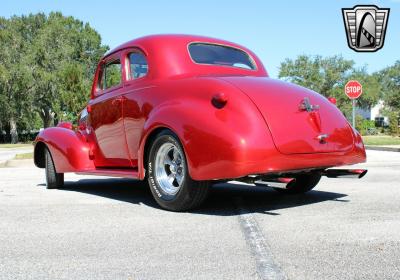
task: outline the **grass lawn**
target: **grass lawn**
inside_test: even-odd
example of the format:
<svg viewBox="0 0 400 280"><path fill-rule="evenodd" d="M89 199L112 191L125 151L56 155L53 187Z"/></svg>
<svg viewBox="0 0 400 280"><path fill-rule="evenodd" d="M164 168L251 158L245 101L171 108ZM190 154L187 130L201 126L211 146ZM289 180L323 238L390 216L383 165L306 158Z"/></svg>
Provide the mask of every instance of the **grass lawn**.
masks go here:
<svg viewBox="0 0 400 280"><path fill-rule="evenodd" d="M33 153L24 153L20 154L17 154L15 157L15 159L33 159Z"/></svg>
<svg viewBox="0 0 400 280"><path fill-rule="evenodd" d="M362 136L363 140L365 145L400 145L400 137L384 136Z"/></svg>
<svg viewBox="0 0 400 280"><path fill-rule="evenodd" d="M0 148L15 148L28 147L33 145L31 143L23 144L25 143L21 143L17 144L0 144Z"/></svg>

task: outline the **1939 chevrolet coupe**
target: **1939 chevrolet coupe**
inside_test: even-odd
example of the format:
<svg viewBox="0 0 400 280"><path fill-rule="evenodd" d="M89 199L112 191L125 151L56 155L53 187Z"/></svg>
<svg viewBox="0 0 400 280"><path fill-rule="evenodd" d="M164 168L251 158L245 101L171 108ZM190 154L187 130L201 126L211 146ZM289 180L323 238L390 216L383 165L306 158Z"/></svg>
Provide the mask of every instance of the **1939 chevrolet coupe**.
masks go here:
<svg viewBox="0 0 400 280"><path fill-rule="evenodd" d="M338 108L322 95L302 87L269 78L264 66L253 52L234 43L206 37L183 35L154 35L130 41L107 53L98 65L94 78L90 100L86 108L79 114L77 127L69 123L61 123L56 127L48 128L39 133L35 141L34 160L36 167L45 168L47 188L62 188L65 172L135 178L148 181L152 194L159 205L167 210L182 211L199 206L205 199L211 182L234 180L268 186L287 193L302 193L311 190L319 181L321 176L361 178L368 171L360 169L331 169L331 167L360 163L366 160L365 150L359 133L353 129Z"/></svg>

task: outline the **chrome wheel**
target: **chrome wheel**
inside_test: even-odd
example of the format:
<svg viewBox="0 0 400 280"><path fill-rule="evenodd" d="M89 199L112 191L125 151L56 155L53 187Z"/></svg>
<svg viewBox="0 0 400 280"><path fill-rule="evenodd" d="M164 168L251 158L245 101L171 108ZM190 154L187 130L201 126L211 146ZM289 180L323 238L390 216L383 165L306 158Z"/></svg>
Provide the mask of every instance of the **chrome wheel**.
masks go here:
<svg viewBox="0 0 400 280"><path fill-rule="evenodd" d="M178 147L171 143L165 143L161 145L157 152L155 162L155 176L158 183L163 192L169 195L175 195L180 189L185 178L185 166L184 157L181 150Z"/></svg>
<svg viewBox="0 0 400 280"><path fill-rule="evenodd" d="M209 188L209 181L196 181L191 178L188 171L187 159L183 147L178 138L172 131L165 129L159 132L150 145L147 158L147 167L146 174L151 192L155 200L162 208L174 211L184 211L198 207L206 198Z"/></svg>

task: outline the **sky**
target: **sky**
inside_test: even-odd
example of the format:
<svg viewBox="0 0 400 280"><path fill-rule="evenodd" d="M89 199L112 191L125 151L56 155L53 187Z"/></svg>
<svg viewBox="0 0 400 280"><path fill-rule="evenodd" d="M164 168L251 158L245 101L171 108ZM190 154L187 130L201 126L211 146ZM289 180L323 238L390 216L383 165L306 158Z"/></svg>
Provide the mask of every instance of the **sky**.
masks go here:
<svg viewBox="0 0 400 280"><path fill-rule="evenodd" d="M124 1L120 0L106 1L62 0L45 1L35 0L2 1L0 16L8 18L15 15L43 12L60 11L65 15L74 17L88 23L101 34L103 43L113 48L125 42L145 35L171 33L203 35L223 39L244 45L255 52L263 62L271 77L278 78L280 63L287 58L293 59L302 54L327 56L341 55L345 58L354 60L358 67L367 67L368 72L378 71L400 59L400 0L382 1L359 1L331 0L297 1L281 0L277 1L261 0L199 0L195 1L185 0ZM358 4L376 4L379 8L391 8L384 47L376 53L358 53L350 49L347 44L341 8L350 8Z"/></svg>

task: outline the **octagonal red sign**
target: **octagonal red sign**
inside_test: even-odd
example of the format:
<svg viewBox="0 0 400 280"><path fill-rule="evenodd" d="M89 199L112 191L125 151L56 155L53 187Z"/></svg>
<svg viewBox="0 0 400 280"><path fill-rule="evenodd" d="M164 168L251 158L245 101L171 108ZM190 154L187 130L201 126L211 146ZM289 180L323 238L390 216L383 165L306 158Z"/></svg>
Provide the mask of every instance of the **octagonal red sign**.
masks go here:
<svg viewBox="0 0 400 280"><path fill-rule="evenodd" d="M351 99L356 99L360 97L362 93L362 84L355 80L351 80L347 82L345 86L345 94Z"/></svg>

